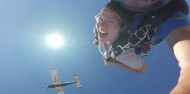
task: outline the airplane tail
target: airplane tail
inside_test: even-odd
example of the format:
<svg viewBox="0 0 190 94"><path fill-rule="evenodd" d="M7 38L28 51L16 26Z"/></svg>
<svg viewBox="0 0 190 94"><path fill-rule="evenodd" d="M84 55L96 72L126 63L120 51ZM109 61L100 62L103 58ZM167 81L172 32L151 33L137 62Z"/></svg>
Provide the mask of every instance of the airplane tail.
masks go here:
<svg viewBox="0 0 190 94"><path fill-rule="evenodd" d="M74 75L74 79L76 82L76 86L77 88L81 88L82 87L80 83L80 81L78 75Z"/></svg>

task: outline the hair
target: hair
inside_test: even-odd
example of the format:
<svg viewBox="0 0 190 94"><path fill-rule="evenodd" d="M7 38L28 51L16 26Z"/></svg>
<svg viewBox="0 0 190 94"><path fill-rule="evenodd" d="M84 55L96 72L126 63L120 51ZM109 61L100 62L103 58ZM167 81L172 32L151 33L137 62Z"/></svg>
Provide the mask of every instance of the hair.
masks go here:
<svg viewBox="0 0 190 94"><path fill-rule="evenodd" d="M128 24L130 21L132 16L131 16L130 12L123 7L119 1L110 1L105 7L113 11L117 14L118 14L121 19L121 29L125 28Z"/></svg>

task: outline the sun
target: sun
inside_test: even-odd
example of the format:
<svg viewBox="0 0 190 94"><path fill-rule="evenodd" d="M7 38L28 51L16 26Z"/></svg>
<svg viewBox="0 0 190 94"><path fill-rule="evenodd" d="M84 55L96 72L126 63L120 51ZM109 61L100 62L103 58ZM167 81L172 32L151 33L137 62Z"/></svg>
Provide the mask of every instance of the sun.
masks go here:
<svg viewBox="0 0 190 94"><path fill-rule="evenodd" d="M47 41L48 45L52 47L57 48L62 46L64 41L63 40L62 36L58 34L52 34L47 37Z"/></svg>

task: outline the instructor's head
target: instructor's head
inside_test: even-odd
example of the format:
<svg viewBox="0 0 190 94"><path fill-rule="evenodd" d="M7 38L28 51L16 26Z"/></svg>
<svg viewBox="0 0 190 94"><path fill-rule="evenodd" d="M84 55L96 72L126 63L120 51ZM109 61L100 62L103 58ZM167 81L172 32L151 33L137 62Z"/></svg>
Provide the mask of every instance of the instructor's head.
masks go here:
<svg viewBox="0 0 190 94"><path fill-rule="evenodd" d="M122 3L124 7L129 10L137 12L145 12L157 9L164 6L168 4L171 0L110 0L113 1L117 1L121 2L121 5Z"/></svg>

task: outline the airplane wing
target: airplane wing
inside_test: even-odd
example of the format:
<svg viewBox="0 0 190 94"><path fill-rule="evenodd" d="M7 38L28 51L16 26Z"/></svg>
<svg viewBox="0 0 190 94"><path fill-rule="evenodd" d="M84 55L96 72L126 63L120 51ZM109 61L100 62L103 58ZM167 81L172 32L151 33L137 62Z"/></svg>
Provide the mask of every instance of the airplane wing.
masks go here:
<svg viewBox="0 0 190 94"><path fill-rule="evenodd" d="M53 83L54 84L60 84L60 81L57 73L57 69L52 69L51 71L51 75Z"/></svg>
<svg viewBox="0 0 190 94"><path fill-rule="evenodd" d="M55 91L56 90L58 94L64 94L62 87L55 87Z"/></svg>
<svg viewBox="0 0 190 94"><path fill-rule="evenodd" d="M52 80L54 85L59 84L60 84L60 81L58 76L57 69L53 69L51 70L51 74ZM62 87L55 87L55 91L56 90L58 94L64 94L63 89Z"/></svg>

